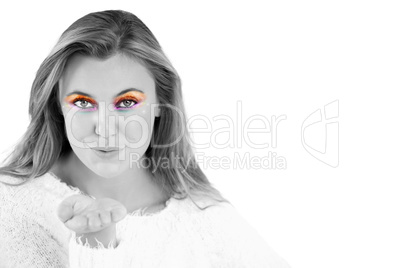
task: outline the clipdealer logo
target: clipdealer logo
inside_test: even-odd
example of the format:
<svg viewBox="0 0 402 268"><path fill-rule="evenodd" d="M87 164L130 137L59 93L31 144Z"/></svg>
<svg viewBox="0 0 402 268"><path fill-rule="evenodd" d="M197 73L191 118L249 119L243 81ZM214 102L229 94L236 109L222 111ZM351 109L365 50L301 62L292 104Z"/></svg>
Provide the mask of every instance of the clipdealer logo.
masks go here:
<svg viewBox="0 0 402 268"><path fill-rule="evenodd" d="M315 111L308 116L303 122L301 128L301 141L304 148L308 153L318 160L334 168L339 167L339 100L336 100L329 103L322 108Z"/></svg>

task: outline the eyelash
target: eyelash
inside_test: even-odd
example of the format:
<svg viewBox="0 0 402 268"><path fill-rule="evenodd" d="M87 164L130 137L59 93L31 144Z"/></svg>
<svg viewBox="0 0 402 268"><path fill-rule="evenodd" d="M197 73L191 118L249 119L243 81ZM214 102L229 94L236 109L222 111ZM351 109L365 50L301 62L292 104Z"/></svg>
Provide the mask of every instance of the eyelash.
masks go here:
<svg viewBox="0 0 402 268"><path fill-rule="evenodd" d="M131 109L136 106L138 105L136 104L140 103L136 100L131 98L125 98L127 99L120 100L115 104L120 104L126 101L132 101L133 103L133 105L129 107L118 107L115 109L120 110L124 110Z"/></svg>
<svg viewBox="0 0 402 268"><path fill-rule="evenodd" d="M77 107L82 110L91 110L89 111L95 110L97 104L95 104L91 101L85 98L77 98L71 103L76 107ZM120 104L124 102L125 101L132 101L134 104L128 107L116 107L116 110L127 110L131 109L139 104L140 103L136 100L131 98L127 98L120 100L114 104ZM81 101L85 101L95 106L95 107L85 108L76 105L77 102L83 102Z"/></svg>

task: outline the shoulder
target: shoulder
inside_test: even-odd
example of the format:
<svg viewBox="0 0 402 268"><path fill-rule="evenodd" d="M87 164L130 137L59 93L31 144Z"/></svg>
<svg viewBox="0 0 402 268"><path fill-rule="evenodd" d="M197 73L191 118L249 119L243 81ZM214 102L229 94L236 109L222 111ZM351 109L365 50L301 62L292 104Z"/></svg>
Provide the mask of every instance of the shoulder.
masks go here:
<svg viewBox="0 0 402 268"><path fill-rule="evenodd" d="M0 193L1 191L0 203L5 216L16 217L23 214L33 214L31 215L41 214L41 213L45 207L42 205L48 202L46 200L48 196L46 189L43 188L43 176L26 181L26 180L10 176L0 175Z"/></svg>
<svg viewBox="0 0 402 268"><path fill-rule="evenodd" d="M49 173L47 173L42 176L26 181L22 179L10 176L0 175L0 206L4 216L15 217L19 216L24 217L29 217L33 220L42 225L49 223L49 217L55 216L58 203L60 202L69 195L74 194L71 190L69 190L49 175Z"/></svg>
<svg viewBox="0 0 402 268"><path fill-rule="evenodd" d="M23 185L18 185L26 181L23 179L1 174L0 177L0 202L2 206L2 207L7 206L11 202L15 203L15 197L19 191L23 190L21 189L26 189L26 185L22 184Z"/></svg>
<svg viewBox="0 0 402 268"><path fill-rule="evenodd" d="M202 218L205 222L213 225L217 228L223 227L224 229L229 230L232 228L245 228L250 227L240 214L234 205L228 202L220 202L209 199L197 199L193 201L188 198L186 202L188 207L190 207L192 214L196 217ZM234 223L230 226L226 226L228 222Z"/></svg>
<svg viewBox="0 0 402 268"><path fill-rule="evenodd" d="M226 202L220 202L218 203L208 203L208 206L199 212L199 217L203 218L205 225L218 231L223 235L227 235L231 236L234 232L238 236L246 234L247 235L254 234L254 230L248 222L246 221L233 204ZM200 204L205 204L204 202Z"/></svg>
<svg viewBox="0 0 402 268"><path fill-rule="evenodd" d="M44 174L44 175L28 180L5 175L0 175L0 190L2 194L3 203L6 200L15 204L26 204L26 205L39 203L46 200L47 198L58 197L65 195L68 191L59 185L56 181L52 179L49 173Z"/></svg>
<svg viewBox="0 0 402 268"><path fill-rule="evenodd" d="M178 224L186 225L191 232L199 234L203 240L208 240L208 235L213 236L213 239L218 240L222 237L222 242L229 241L226 239L236 233L244 234L253 230L238 212L236 208L231 203L225 202L220 202L209 199L198 199L186 197L185 199L174 200L174 205L171 206L170 211L173 212L165 215L172 215Z"/></svg>
<svg viewBox="0 0 402 268"><path fill-rule="evenodd" d="M61 198L71 194L76 194L77 190L73 189L56 177L49 172L37 177L29 180L0 174L0 190L10 197L15 197L15 198L23 201L24 198L23 193L27 198L33 197L37 197L41 198L50 196L55 197Z"/></svg>

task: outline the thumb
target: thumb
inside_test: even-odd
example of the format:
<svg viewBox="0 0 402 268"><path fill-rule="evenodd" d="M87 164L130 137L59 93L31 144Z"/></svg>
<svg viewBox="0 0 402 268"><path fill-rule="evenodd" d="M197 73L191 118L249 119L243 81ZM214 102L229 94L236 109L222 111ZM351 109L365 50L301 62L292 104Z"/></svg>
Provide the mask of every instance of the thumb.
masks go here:
<svg viewBox="0 0 402 268"><path fill-rule="evenodd" d="M60 203L57 210L57 215L60 220L64 223L73 217L74 213L74 206L79 199L80 197L80 195L74 195L67 198Z"/></svg>

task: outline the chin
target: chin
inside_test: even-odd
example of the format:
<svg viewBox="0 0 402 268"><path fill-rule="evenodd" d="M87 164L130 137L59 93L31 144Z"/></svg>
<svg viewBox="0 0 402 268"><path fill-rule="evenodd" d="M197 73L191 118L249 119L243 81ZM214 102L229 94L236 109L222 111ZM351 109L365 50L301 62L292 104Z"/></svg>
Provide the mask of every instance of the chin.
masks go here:
<svg viewBox="0 0 402 268"><path fill-rule="evenodd" d="M123 173L124 171L121 166L113 164L112 164L99 163L94 166L89 168L93 171L91 172L93 172L99 176L108 179L116 177Z"/></svg>

